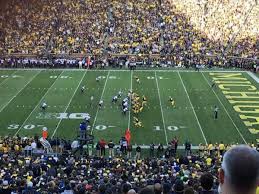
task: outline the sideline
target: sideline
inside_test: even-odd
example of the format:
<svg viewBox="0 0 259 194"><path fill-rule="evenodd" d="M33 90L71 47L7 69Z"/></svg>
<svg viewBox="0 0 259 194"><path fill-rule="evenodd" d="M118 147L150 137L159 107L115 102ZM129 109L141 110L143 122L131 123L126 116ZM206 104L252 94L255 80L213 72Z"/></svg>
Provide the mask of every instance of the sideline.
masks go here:
<svg viewBox="0 0 259 194"><path fill-rule="evenodd" d="M253 73L249 71L248 70L247 74L258 83L259 83L259 78Z"/></svg>
<svg viewBox="0 0 259 194"><path fill-rule="evenodd" d="M179 68L180 69L174 68L164 68L158 69L152 68L154 69L138 69L133 71L135 71L142 72L140 71L146 72L150 72L154 71L161 72L197 72L195 73L204 72L239 72L243 73L248 71L242 70L238 70L240 69L234 70L229 70L217 68L218 69L208 69L200 70L199 72L193 69L189 69ZM59 71L85 71L88 69L84 69L64 68L57 68L53 69L43 68L0 68L0 70L25 70L29 71L40 70ZM111 69L107 68L108 69L90 69L87 71L107 71L114 72L118 71L119 72L123 72L127 71L129 72L132 70L128 69Z"/></svg>

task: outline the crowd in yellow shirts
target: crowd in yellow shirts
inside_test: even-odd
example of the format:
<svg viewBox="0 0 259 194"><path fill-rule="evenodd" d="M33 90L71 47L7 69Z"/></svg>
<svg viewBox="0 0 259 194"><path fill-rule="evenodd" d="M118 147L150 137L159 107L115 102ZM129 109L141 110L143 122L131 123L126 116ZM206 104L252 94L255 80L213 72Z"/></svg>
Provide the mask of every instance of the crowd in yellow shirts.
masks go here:
<svg viewBox="0 0 259 194"><path fill-rule="evenodd" d="M41 54L51 53L56 54L68 54L77 53L94 55L107 53L124 54L172 54L174 62L181 65L187 59L196 63L205 64L209 62L208 58L200 57L200 55L226 55L244 57L258 57L258 17L259 5L254 1L239 0L235 1L220 1L178 0L174 1L170 0L159 1L147 0L138 1L132 0L114 0L106 2L99 0L70 0L56 1L34 0L20 1L8 0L0 14L0 54L6 54L10 53ZM212 59L219 65L223 65L225 62L224 57Z"/></svg>
<svg viewBox="0 0 259 194"><path fill-rule="evenodd" d="M214 143L209 142L207 145L200 143L198 147L200 155L203 156L208 155L213 156L211 155L218 157L223 156L224 153L230 149L230 148L235 146L239 144L232 143L230 144L224 144L223 142L212 144ZM256 144L252 143L250 143L249 146L255 149L256 148Z"/></svg>
<svg viewBox="0 0 259 194"><path fill-rule="evenodd" d="M125 159L127 154L122 155L120 151L120 145L116 146L116 151L114 156L110 157L98 157L98 150L101 149L96 146L96 153L92 153L88 156L82 154L80 157L71 151L72 144L68 142L64 143L63 154L48 155L30 154L25 156L23 152L27 146L33 147L32 144L36 144L35 150L42 149L37 137L0 137L0 162L1 166L0 177L0 193L25 193L28 189L32 192L45 194L50 193L61 193L65 191L72 193L95 193L99 188L103 188L109 193L117 193L126 187L124 178L131 181L128 188L136 189L139 191L147 186L149 187L154 184L154 180L160 183L169 190L173 189L175 179L181 180L183 189L198 193L202 190L200 180L204 173L211 173L213 185L213 189L218 187L218 180L217 175L222 163L222 155L233 146L237 144L225 144L221 142L218 144L199 145L200 157L194 152L187 156L171 156L165 159L162 155L166 154L167 150L164 150L164 146L161 144L152 151L157 151L157 158L149 158L135 159L132 157ZM136 153L130 145L125 152ZM57 139L49 143L61 145L60 140ZM255 149L255 145L251 144L249 145L259 152L259 144ZM156 176L158 171L161 176ZM123 178L126 174L130 175Z"/></svg>
<svg viewBox="0 0 259 194"><path fill-rule="evenodd" d="M0 15L0 24L1 28L0 35L0 52L5 54L12 53L35 54L43 54L47 52L55 54L86 53L98 54L103 47L103 39L107 22L107 17L106 10L108 5L99 0L92 1L88 0L79 1L75 0L52 1L38 0L29 0L25 3L22 1L9 0L3 8L3 10Z"/></svg>

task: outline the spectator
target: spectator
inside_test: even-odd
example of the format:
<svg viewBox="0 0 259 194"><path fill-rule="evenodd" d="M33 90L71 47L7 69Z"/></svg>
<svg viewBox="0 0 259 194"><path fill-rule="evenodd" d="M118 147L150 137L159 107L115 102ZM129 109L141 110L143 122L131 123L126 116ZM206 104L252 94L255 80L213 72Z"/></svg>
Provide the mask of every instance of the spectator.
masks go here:
<svg viewBox="0 0 259 194"><path fill-rule="evenodd" d="M156 183L154 186L154 193L157 194L162 194L162 185L160 183Z"/></svg>
<svg viewBox="0 0 259 194"><path fill-rule="evenodd" d="M98 189L98 194L105 194L106 190L106 188L105 184L101 184Z"/></svg>
<svg viewBox="0 0 259 194"><path fill-rule="evenodd" d="M171 185L168 183L164 183L163 186L163 194L170 194L171 192Z"/></svg>
<svg viewBox="0 0 259 194"><path fill-rule="evenodd" d="M26 194L38 194L38 192L36 192L36 191L33 187L33 183L29 181L27 184L27 188L21 193Z"/></svg>
<svg viewBox="0 0 259 194"><path fill-rule="evenodd" d="M184 190L184 194L196 194L193 188L189 187L190 188L187 188Z"/></svg>
<svg viewBox="0 0 259 194"><path fill-rule="evenodd" d="M219 145L219 151L221 156L223 156L225 149L225 144L224 146L223 141L221 141L221 143Z"/></svg>
<svg viewBox="0 0 259 194"><path fill-rule="evenodd" d="M220 183L219 192L223 194L255 194L258 183L259 169L259 153L253 149L249 147L244 145L239 145L241 146L236 146L227 151L224 156L222 164L222 168L219 172L219 181Z"/></svg>
<svg viewBox="0 0 259 194"><path fill-rule="evenodd" d="M174 190L173 194L184 194L184 185L182 180L176 180L176 181L173 188L175 188L172 190Z"/></svg>
<svg viewBox="0 0 259 194"><path fill-rule="evenodd" d="M214 180L213 176L209 173L204 173L200 178L201 188L202 186L202 191L198 193L201 194L216 194L217 192L213 190Z"/></svg>
<svg viewBox="0 0 259 194"><path fill-rule="evenodd" d="M137 194L135 190L134 189L130 189L127 194Z"/></svg>
<svg viewBox="0 0 259 194"><path fill-rule="evenodd" d="M154 194L154 191L151 189L147 187L142 189L141 189L139 193L140 194Z"/></svg>
<svg viewBox="0 0 259 194"><path fill-rule="evenodd" d="M11 188L10 188L7 180L4 180L2 183L2 188L0 188L0 193L7 194L11 194L11 190L12 192Z"/></svg>
<svg viewBox="0 0 259 194"><path fill-rule="evenodd" d="M36 150L37 149L37 145L35 141L34 140L31 144L32 151Z"/></svg>
<svg viewBox="0 0 259 194"><path fill-rule="evenodd" d="M123 194L127 194L130 189L131 189L131 185L130 185L127 183L126 183L122 185L122 192Z"/></svg>

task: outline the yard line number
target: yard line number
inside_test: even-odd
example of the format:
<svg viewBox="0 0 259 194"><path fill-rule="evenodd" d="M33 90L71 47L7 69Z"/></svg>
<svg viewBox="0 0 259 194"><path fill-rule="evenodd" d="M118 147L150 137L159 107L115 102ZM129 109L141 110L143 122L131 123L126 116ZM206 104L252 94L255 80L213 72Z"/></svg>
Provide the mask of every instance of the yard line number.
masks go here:
<svg viewBox="0 0 259 194"><path fill-rule="evenodd" d="M7 78L11 77L12 78L17 78L22 76L16 75L0 75L0 78Z"/></svg>
<svg viewBox="0 0 259 194"><path fill-rule="evenodd" d="M177 131L182 128L187 128L184 126L168 126L165 128L169 131ZM162 126L154 126L154 131L158 131L162 130L161 127Z"/></svg>
<svg viewBox="0 0 259 194"><path fill-rule="evenodd" d="M32 130L36 128L43 128L44 126L44 125L28 124L26 126L25 124L22 128L26 130ZM107 129L110 128L117 127L115 126L100 125L96 125L94 128L99 131L102 131ZM19 124L11 124L6 128L10 130L15 130L20 128L22 126ZM92 129L91 128L90 124L88 127L88 130Z"/></svg>
<svg viewBox="0 0 259 194"><path fill-rule="evenodd" d="M70 79L73 77L67 76L61 76L58 78L63 79ZM110 76L107 78L112 79L121 79L119 77L115 76ZM59 77L56 75L52 75L54 76L50 76L50 79L56 79ZM100 79L106 79L106 76L99 76ZM7 78L8 76L7 77L3 77L3 78Z"/></svg>

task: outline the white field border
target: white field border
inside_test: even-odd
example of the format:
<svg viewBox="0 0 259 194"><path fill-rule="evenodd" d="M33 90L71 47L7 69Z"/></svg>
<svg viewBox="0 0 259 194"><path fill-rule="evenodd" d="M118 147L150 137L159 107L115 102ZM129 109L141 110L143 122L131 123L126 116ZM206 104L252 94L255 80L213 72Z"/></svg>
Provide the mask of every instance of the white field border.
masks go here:
<svg viewBox="0 0 259 194"><path fill-rule="evenodd" d="M26 86L30 84L33 80L41 71L40 71L33 76L32 77L19 91L15 94L14 95L0 110L1 113L9 104L13 99L17 97L17 95L19 95L26 87Z"/></svg>
<svg viewBox="0 0 259 194"><path fill-rule="evenodd" d="M99 102L98 100L98 105L100 101L103 100L104 91L105 91L108 79L109 79L110 72L109 70L105 81L105 82L101 96ZM94 127L97 119L100 107L98 106L94 120L91 131L91 134L93 134Z"/></svg>
<svg viewBox="0 0 259 194"><path fill-rule="evenodd" d="M162 72L193 72L197 73L202 72L222 72L231 73L229 72L244 73L248 71L242 70L213 70L209 69L201 70L199 72L195 70L179 69L175 68L170 68L166 69L157 69L159 70L153 69L138 69L133 71L142 72L155 72L153 71ZM51 69L37 68L29 69L16 68L16 70L25 70L30 71L41 70L58 71L85 71L85 69L71 69L67 68ZM130 69L104 69L106 70L100 69L89 69L89 71L93 71L106 72L110 71L111 72L121 72L130 71ZM12 68L0 68L0 70L15 70Z"/></svg>
<svg viewBox="0 0 259 194"><path fill-rule="evenodd" d="M18 130L16 132L14 135L15 136L18 134L24 125L28 120L36 109L40 107L39 106L42 101L49 92L53 86L54 86L56 82L64 72L63 70L52 84L47 91L42 97L34 108L29 115L25 120Z"/></svg>
<svg viewBox="0 0 259 194"><path fill-rule="evenodd" d="M73 94L71 97L71 98L66 107L64 111L65 112L66 112L70 105L75 95L78 90L78 89L82 82L85 77L86 74L88 70L88 68L84 73L80 81ZM55 129L54 130L54 131L51 136L51 139L54 137L63 119L61 118L58 123Z"/></svg>
<svg viewBox="0 0 259 194"><path fill-rule="evenodd" d="M258 85L259 83L259 77L258 77L255 75L253 75L255 74L249 71L247 73Z"/></svg>
<svg viewBox="0 0 259 194"><path fill-rule="evenodd" d="M196 119L201 132L203 137L206 144L208 144L207 140L205 136L202 128L198 118L194 109L193 105L191 101L188 93L186 88L184 84L181 76L179 72L178 73L178 74L184 89L186 93L190 104L193 111L194 115Z"/></svg>
<svg viewBox="0 0 259 194"><path fill-rule="evenodd" d="M161 112L163 124L165 136L167 146L168 144L168 138L166 129L165 125L165 121L163 111L161 100L160 92L158 83L156 71L155 72L155 77L157 89L159 100Z"/></svg>
<svg viewBox="0 0 259 194"><path fill-rule="evenodd" d="M213 92L222 106L223 106L223 108L231 121L232 121L232 123L240 136L244 142L246 145L247 143L247 142L241 133L239 129L235 123L234 122L230 115L225 106L220 99L214 90L212 89ZM201 73L203 76L208 85L210 86L209 82L208 81L208 80L203 73Z"/></svg>

